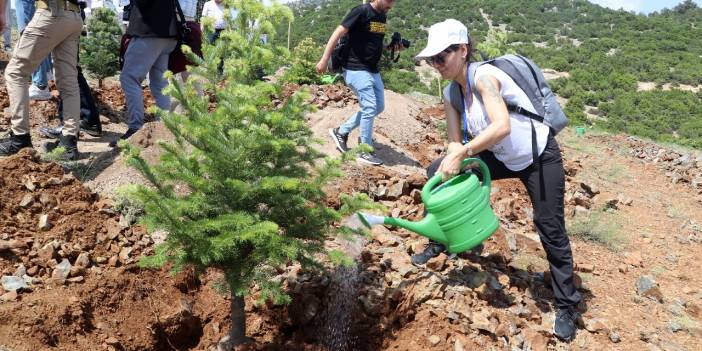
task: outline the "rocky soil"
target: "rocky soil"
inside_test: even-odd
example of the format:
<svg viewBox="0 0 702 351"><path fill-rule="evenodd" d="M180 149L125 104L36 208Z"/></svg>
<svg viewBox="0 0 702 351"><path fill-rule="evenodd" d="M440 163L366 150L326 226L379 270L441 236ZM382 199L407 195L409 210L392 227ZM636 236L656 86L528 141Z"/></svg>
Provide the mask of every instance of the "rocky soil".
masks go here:
<svg viewBox="0 0 702 351"><path fill-rule="evenodd" d="M567 172L566 207L576 265L576 282L584 297L582 326L575 341L568 344L557 341L551 333L554 317L547 262L531 220L531 207L524 187L516 180L495 181L491 198L502 227L488 240L482 253L465 253L452 258L442 254L423 267L411 266L408 256L423 249L427 240L403 229L376 227L368 240L330 242L330 247L343 247L358 259L355 267L330 267L324 272L302 271L296 264L283 268L278 277L294 300L290 305L254 304L255 294L247 300L247 332L254 342L245 349L273 350L702 350L702 279L699 275L702 223L700 177L701 153L672 151L636 138L590 133L581 139L568 129L559 136ZM115 197L115 187L139 181L115 151L106 149L107 140L95 141L95 155L86 162L91 172L41 161L33 151L0 160L0 321L0 350L218 350L218 342L229 328L227 295L217 292L218 271L209 271L197 278L188 270L174 276L163 270L142 269L136 263L140 255L149 253L164 233L148 233L134 221L136 211ZM328 189L328 204L338 206L338 194L356 191L364 192L387 207L386 215L418 220L424 211L418 194L426 179L423 168L446 150L441 133L442 106L429 106L408 97L386 91L386 110L376 121L376 145L386 167L366 167L353 163L344 166L345 177ZM314 102L320 109L308 117L310 127L323 142L319 148L330 155L337 154L326 130L339 125L358 107L351 93L343 86L309 87ZM170 138L161 123L153 123L130 140L152 161L159 157L157 141ZM103 117L119 132L125 103L115 86L99 92ZM50 110L53 102L33 104L34 127L53 120L41 119L41 111ZM355 146L356 134L351 134L350 145ZM299 88L290 86L286 94Z"/></svg>

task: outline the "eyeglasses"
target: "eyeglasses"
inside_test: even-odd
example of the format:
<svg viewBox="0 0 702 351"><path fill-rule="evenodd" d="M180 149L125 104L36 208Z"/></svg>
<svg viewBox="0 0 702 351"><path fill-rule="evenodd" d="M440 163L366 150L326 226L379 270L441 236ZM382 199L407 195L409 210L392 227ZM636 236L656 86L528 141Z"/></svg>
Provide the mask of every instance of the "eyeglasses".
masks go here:
<svg viewBox="0 0 702 351"><path fill-rule="evenodd" d="M431 57L429 57L425 59L428 64L432 66L443 65L446 61L446 56L452 52L458 49L460 46L456 44L453 44L448 47L439 53Z"/></svg>

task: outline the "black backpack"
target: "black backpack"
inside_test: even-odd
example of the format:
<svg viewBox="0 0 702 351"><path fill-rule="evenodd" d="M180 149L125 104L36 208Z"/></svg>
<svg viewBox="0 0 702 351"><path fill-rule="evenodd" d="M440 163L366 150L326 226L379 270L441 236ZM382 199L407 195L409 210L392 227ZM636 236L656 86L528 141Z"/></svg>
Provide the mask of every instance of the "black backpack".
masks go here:
<svg viewBox="0 0 702 351"><path fill-rule="evenodd" d="M568 124L568 120L539 67L531 60L523 56L509 54L494 59L471 64L468 76L471 90L475 91L475 72L480 65L487 64L493 65L507 74L525 93L538 113L533 113L517 105L507 104L508 110L522 115L547 125L553 131L554 135L559 132ZM459 85L452 81L444 90L444 97L459 113L463 115L463 94ZM464 120L464 141L467 141L467 128Z"/></svg>
<svg viewBox="0 0 702 351"><path fill-rule="evenodd" d="M349 52L350 48L348 34L339 39L333 51L328 64L328 71L334 73L341 73L348 60Z"/></svg>

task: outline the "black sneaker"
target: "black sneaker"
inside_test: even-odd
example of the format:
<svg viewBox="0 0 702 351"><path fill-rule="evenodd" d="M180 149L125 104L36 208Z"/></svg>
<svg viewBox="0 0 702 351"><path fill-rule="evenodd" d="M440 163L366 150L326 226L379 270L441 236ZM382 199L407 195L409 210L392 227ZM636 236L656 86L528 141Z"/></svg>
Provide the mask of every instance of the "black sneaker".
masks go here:
<svg viewBox="0 0 702 351"><path fill-rule="evenodd" d="M445 246L437 242L430 240L423 252L416 254L411 256L411 263L417 266L422 266L428 262L432 258L436 257L440 254L445 251Z"/></svg>
<svg viewBox="0 0 702 351"><path fill-rule="evenodd" d="M54 128L48 127L42 127L39 129L39 133L44 136L51 139L59 139L62 133L63 127L62 125L59 126Z"/></svg>
<svg viewBox="0 0 702 351"><path fill-rule="evenodd" d="M563 341L568 342L572 341L575 337L577 328L576 324L580 316L579 312L574 307L559 308L556 314L556 317L554 325L554 335L558 338Z"/></svg>
<svg viewBox="0 0 702 351"><path fill-rule="evenodd" d="M64 158L68 160L77 160L79 157L79 153L77 147L77 136L68 136L61 134L58 141L46 143L44 146L45 151L49 152L53 150L58 147L63 147L65 150Z"/></svg>
<svg viewBox="0 0 702 351"><path fill-rule="evenodd" d="M374 153L360 153L357 158L358 161L364 163L376 166L384 164L382 163L384 162L377 157L376 157Z"/></svg>
<svg viewBox="0 0 702 351"><path fill-rule="evenodd" d="M21 150L21 149L29 147L29 148L33 147L30 134L18 135L14 135L11 131L9 138L5 139L0 142L0 156L9 156L15 154Z"/></svg>
<svg viewBox="0 0 702 351"><path fill-rule="evenodd" d="M329 132L336 145L337 150L338 150L343 153L348 151L347 143L348 137L348 135L344 135L339 133L339 128L332 128L334 129L329 129Z"/></svg>
<svg viewBox="0 0 702 351"><path fill-rule="evenodd" d="M119 140L126 140L138 131L138 129L132 129L130 128L117 140L111 142L108 144L112 147L116 147Z"/></svg>
<svg viewBox="0 0 702 351"><path fill-rule="evenodd" d="M86 133L91 136L96 137L100 137L102 134L102 130L101 125L100 123L94 124L90 124L86 121L85 120L81 120L80 125L80 130Z"/></svg>

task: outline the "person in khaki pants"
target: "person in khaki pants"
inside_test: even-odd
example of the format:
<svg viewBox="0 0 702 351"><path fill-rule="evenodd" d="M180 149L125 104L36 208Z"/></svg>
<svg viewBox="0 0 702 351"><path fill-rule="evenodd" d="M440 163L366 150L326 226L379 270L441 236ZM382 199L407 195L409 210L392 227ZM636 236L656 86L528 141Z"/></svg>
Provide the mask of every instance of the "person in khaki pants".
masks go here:
<svg viewBox="0 0 702 351"><path fill-rule="evenodd" d="M77 80L77 63L79 39L82 27L80 8L76 0L38 0L36 4L37 8L35 15L25 29L5 70L5 78L10 101L11 127L10 137L0 143L0 156L11 155L26 147L32 147L29 120L29 95L28 90L29 76L49 53L53 54L57 87L63 100L64 128L61 137L56 144L48 145L49 150L59 145L65 148L67 158L74 159L78 158L77 141L80 117L80 98Z"/></svg>

